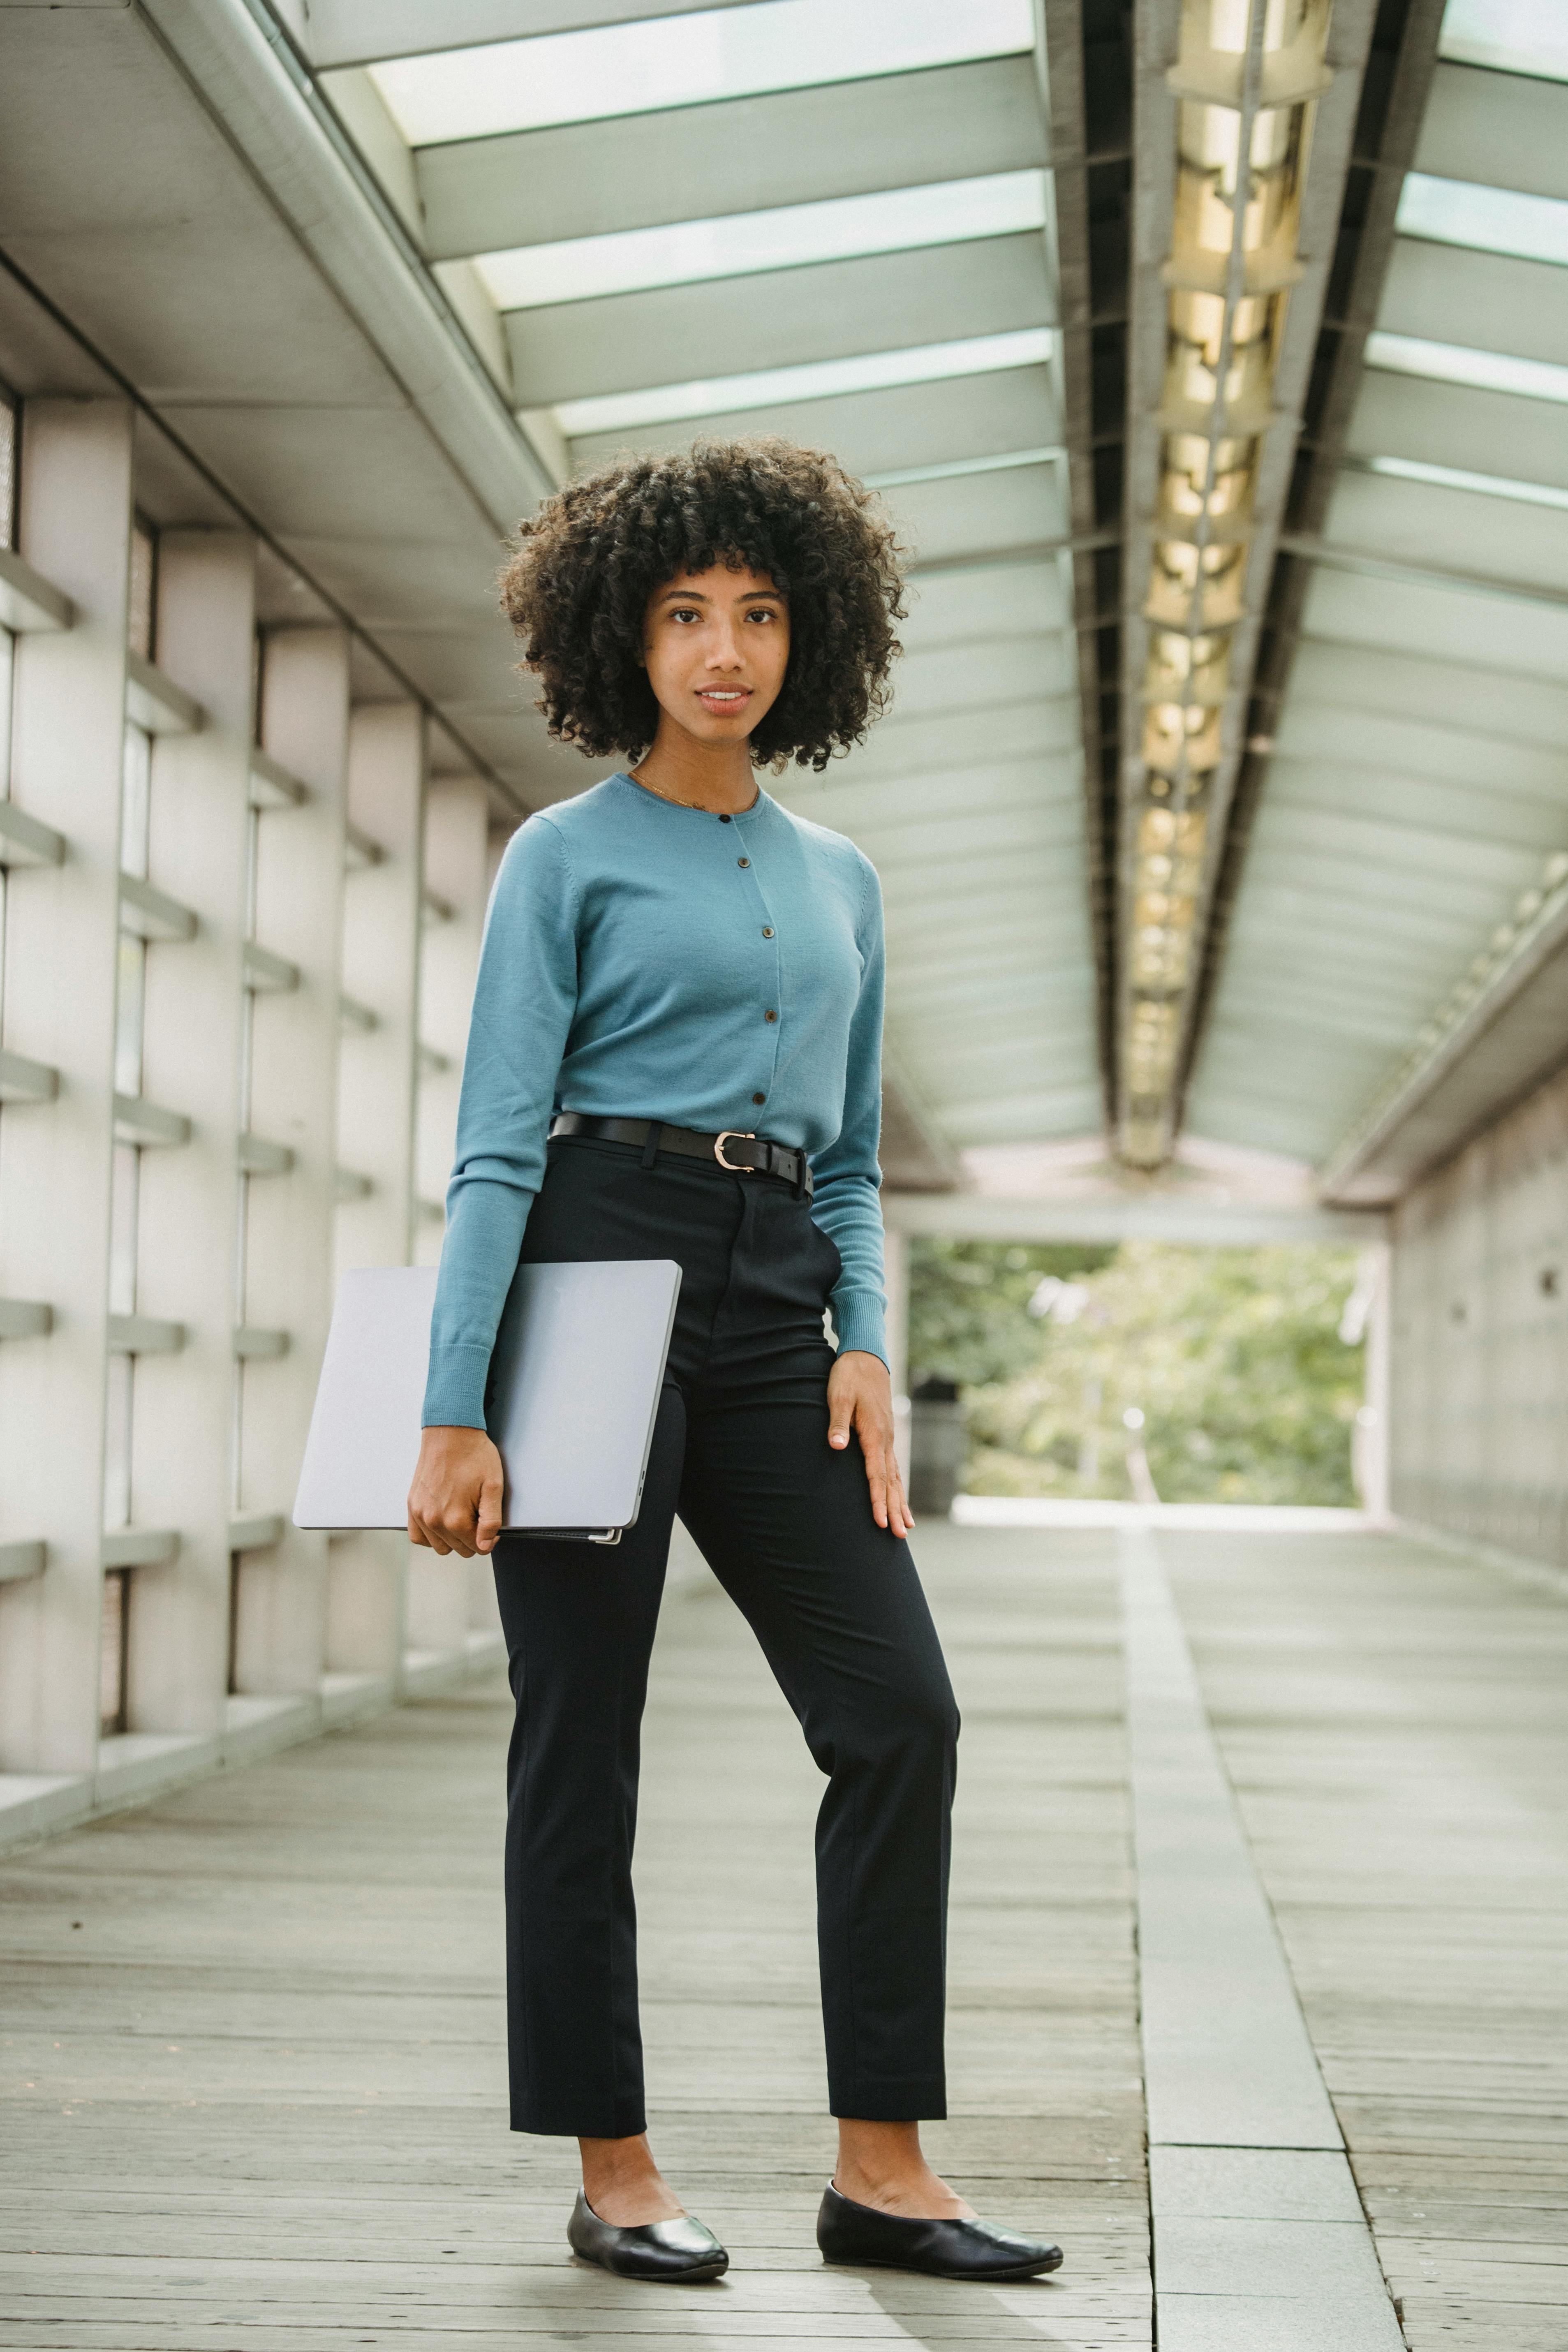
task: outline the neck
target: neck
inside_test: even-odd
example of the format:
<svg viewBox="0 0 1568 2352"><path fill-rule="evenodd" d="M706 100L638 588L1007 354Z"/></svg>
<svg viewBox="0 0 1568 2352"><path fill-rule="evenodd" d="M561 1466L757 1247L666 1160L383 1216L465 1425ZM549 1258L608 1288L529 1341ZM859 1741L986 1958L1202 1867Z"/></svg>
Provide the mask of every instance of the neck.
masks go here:
<svg viewBox="0 0 1568 2352"><path fill-rule="evenodd" d="M672 799L716 813L737 814L751 806L758 792L746 741L713 744L704 743L672 724L666 714L661 714L658 733L649 752L630 772L635 780Z"/></svg>

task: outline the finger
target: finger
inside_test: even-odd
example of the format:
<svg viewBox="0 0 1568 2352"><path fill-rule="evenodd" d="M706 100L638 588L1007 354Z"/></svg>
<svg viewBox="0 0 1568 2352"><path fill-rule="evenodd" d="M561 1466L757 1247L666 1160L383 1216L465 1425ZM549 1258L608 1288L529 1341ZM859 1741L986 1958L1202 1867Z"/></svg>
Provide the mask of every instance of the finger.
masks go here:
<svg viewBox="0 0 1568 2352"><path fill-rule="evenodd" d="M886 1460L890 1526L895 1535L901 1538L906 1535L914 1524L902 1487L901 1474L892 1443L889 1441Z"/></svg>
<svg viewBox="0 0 1568 2352"><path fill-rule="evenodd" d="M887 1528L889 1524L889 1493L886 1479L869 1454L867 1456L867 1470L873 1516L879 1527Z"/></svg>
<svg viewBox="0 0 1568 2352"><path fill-rule="evenodd" d="M853 1404L845 1401L834 1402L830 1399L830 1423L828 1436L829 1444L839 1451L848 1444L853 1417Z"/></svg>
<svg viewBox="0 0 1568 2352"><path fill-rule="evenodd" d="M407 1518L407 1529L409 1543L414 1546L428 1546L429 1539L422 1522L410 1507Z"/></svg>
<svg viewBox="0 0 1568 2352"><path fill-rule="evenodd" d="M503 1481L499 1477L486 1478L481 1486L477 1530L477 1548L479 1553L489 1553L500 1533L503 1503Z"/></svg>

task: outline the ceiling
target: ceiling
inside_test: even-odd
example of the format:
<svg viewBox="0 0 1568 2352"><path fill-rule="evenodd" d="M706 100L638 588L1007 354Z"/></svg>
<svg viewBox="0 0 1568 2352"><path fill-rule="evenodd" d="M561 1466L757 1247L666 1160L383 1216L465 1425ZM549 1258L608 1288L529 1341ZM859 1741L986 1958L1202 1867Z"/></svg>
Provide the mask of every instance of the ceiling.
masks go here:
<svg viewBox="0 0 1568 2352"><path fill-rule="evenodd" d="M416 693L432 710L437 767L485 776L500 822L584 787L597 771L544 737L493 597L507 532L555 482L624 448L676 448L696 435L779 432L827 448L881 489L912 552L911 602L892 715L846 761L769 788L861 844L882 873L889 932L889 1055L906 1181L951 1181L961 1152L1052 1146L1102 1132L1115 1077L1119 829L1131 747L1119 741L1139 517L1139 335L1147 345L1164 136L1148 100L1174 53L1175 6L1123 0L739 0L697 12L632 0L148 0L0 11L0 374L21 393L120 383L143 404L142 499L159 521L240 509L266 540L268 612L347 618L363 696ZM1228 823L1215 852L1183 1085L1188 1136L1331 1169L1347 1189L1458 1018L1455 990L1508 986L1510 953L1555 889L1547 865L1568 840L1568 58L1550 53L1550 16L1509 0L1451 0L1440 38L1436 0L1386 0L1344 70L1342 155L1320 181L1321 268L1296 305L1303 393L1276 462L1279 509L1257 568Z"/></svg>

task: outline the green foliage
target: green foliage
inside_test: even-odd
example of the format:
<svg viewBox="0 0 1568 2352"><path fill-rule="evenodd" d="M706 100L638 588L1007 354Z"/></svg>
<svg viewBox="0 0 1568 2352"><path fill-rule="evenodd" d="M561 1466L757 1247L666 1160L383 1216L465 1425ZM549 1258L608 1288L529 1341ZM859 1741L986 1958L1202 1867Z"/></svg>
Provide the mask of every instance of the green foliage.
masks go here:
<svg viewBox="0 0 1568 2352"><path fill-rule="evenodd" d="M923 1245L918 1256L921 1363L963 1383L972 1493L1131 1496L1125 1411L1140 1409L1149 1470L1161 1500L1352 1503L1349 1435L1363 1394L1361 1350L1337 1336L1356 1269L1355 1253L1307 1246L1221 1249L1130 1242L1086 1269L1083 1252L1011 1252L985 1244ZM1038 1320L1028 1315L1028 1299L1042 1273L1071 1275L1072 1285Z"/></svg>
<svg viewBox="0 0 1568 2352"><path fill-rule="evenodd" d="M1040 1326L1027 1314L1027 1305L1047 1276L1070 1280L1109 1265L1116 1254L1114 1247L1003 1244L920 1237L911 1244L909 1349L910 1386L933 1377L966 1385L1004 1381L1033 1364L1040 1349Z"/></svg>

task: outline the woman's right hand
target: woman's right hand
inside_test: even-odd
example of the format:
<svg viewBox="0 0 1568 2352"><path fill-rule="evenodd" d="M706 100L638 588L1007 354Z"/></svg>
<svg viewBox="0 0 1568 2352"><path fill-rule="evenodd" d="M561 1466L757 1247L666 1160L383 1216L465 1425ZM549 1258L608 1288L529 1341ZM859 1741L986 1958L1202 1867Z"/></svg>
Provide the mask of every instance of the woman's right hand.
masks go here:
<svg viewBox="0 0 1568 2352"><path fill-rule="evenodd" d="M499 1450L484 1430L469 1426L428 1426L424 1432L420 1454L408 1497L408 1532L412 1544L429 1547L441 1556L455 1551L466 1558L490 1552L500 1532L504 1496L504 1475Z"/></svg>

